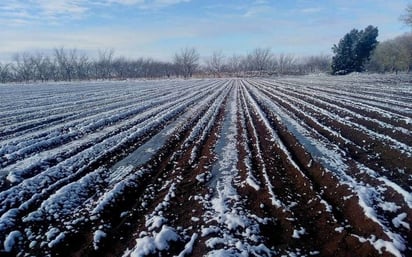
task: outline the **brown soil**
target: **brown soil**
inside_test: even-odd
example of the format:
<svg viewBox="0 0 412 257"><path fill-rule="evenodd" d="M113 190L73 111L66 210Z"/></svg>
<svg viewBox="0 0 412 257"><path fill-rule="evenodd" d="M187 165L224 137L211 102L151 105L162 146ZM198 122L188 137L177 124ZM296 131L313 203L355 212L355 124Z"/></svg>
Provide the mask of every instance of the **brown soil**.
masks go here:
<svg viewBox="0 0 412 257"><path fill-rule="evenodd" d="M246 213L259 217L266 217L270 220L259 227L263 244L274 250L278 256L286 255L299 249L300 255L333 256L393 256L383 248L381 253L370 243L360 241L356 236L368 238L372 235L381 240L391 240L384 229L365 214L354 191L335 174L324 167L313 157L278 118L249 88L255 86L272 101L328 140L335 143L341 151L345 153L348 167L347 174L355 180L376 188L384 184L380 179L359 170L357 162L375 170L398 184L407 188L411 174L412 158L357 129L329 118L320 112L294 101L284 101L276 93L276 89L258 88L258 82L249 83L235 80L230 84L230 90L219 110L216 121L203 142L183 144L196 123L205 113L206 109L194 115L184 126L171 136L165 145L153 157L149 162L133 170L146 169L144 175L126 188L121 196L94 219L87 219L67 234L65 240L53 249L29 248L29 240L22 239L20 251L13 252L11 256L21 251L35 255L68 256L94 256L105 257L120 256L128 249L132 249L143 232L149 232L146 223L148 215L155 213L167 194L171 184L175 185L174 195L163 208L167 225L177 229L180 239L171 243L168 249L157 252L150 256L168 256L179 255L194 232L198 234L191 256L201 256L210 251L205 242L213 235L201 236L202 227L212 225L202 218L207 210L199 199L212 195L215 189L209 187L207 182L198 181L197 176L211 173L211 167L216 162L215 145L221 136L221 130L230 94L237 90L237 141L236 149L238 156L237 169L239 173L234 184ZM396 213L375 210L380 219L387 221L385 225L408 241L412 240L412 231L396 226L390 222L400 213L406 213L405 223L412 224L412 211L399 193L387 187L381 196L399 206ZM91 162L84 175L99 167L109 167L126 156L164 127L154 129L138 140L134 141L98 160ZM328 107L299 92L282 91L324 109ZM93 246L93 232L99 228L103 229L107 235L95 250ZM372 118L383 118L374 112L367 113L341 103L336 105ZM405 139L406 144L411 143L411 136L403 138L401 134L379 128L376 132L389 134L400 140ZM259 191L245 183L249 172L254 176L260 186ZM250 94L271 126L266 125L247 96ZM15 219L20 219L40 206L42 198ZM277 207L271 203L271 189L283 206ZM52 225L47 220L30 225L39 229ZM377 124L354 118L354 121L367 127L372 127ZM341 136L350 142L329 133L324 127L340 132ZM189 163L194 147L198 147L193 163ZM292 235L301 228L305 228L298 238ZM412 255L412 249L408 248L403 252L404 256ZM273 188L269 188L265 179L264 169ZM310 113L319 123L314 122L305 113ZM88 215L84 209L75 215ZM243 161L250 157L250 168ZM399 169L405 169L403 174L394 173ZM272 138L271 130L275 132L277 139ZM23 222L16 227L23 229ZM324 102L332 102L324 98Z"/></svg>

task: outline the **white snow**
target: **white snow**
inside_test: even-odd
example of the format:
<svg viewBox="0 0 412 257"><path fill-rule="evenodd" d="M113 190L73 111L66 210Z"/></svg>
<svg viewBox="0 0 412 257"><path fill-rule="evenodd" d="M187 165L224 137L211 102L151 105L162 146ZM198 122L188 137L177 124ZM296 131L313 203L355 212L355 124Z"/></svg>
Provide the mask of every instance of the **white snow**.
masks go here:
<svg viewBox="0 0 412 257"><path fill-rule="evenodd" d="M378 205L382 210L392 212L396 212L399 208L400 210L400 206L399 206L392 202L388 202L387 201L379 203L379 205Z"/></svg>
<svg viewBox="0 0 412 257"><path fill-rule="evenodd" d="M100 230L96 230L93 235L93 246L96 251L99 247L100 242L101 244L102 239L106 237L107 235L104 231Z"/></svg>
<svg viewBox="0 0 412 257"><path fill-rule="evenodd" d="M400 214L394 218L393 217L392 222L396 228L398 228L402 226L403 227L409 230L410 230L410 224L404 221L403 221L407 216L407 214L406 213L402 213Z"/></svg>
<svg viewBox="0 0 412 257"><path fill-rule="evenodd" d="M407 177L407 166L391 171L347 159L347 150L297 117L295 113L301 114L308 120L345 144L353 144L350 137L345 137L336 128L325 126L320 118L331 119L366 135L377 142L385 143L405 156L412 157L412 145L401 140L403 136L410 137L412 106L410 99L410 82L388 87L387 83L372 83L360 75L344 78L323 76L313 77L286 77L276 82L271 79L229 80L212 80L87 83L60 84L34 87L9 85L2 88L2 101L0 109L0 177L11 182L0 194L0 235L6 253L15 249L21 237L30 241L24 243L31 248L52 248L65 241L68 231L75 230L76 225L91 221L100 223L100 214L115 204L127 188L144 188L140 181L151 169L140 169L167 141L171 135L191 126L182 148L193 147L188 163L193 166L200 157L200 147L208 138L220 111L225 111L222 126L215 149L216 162L196 176L197 181L211 189L208 196L193 197L205 208L205 214L191 217L191 221L203 225L199 231L187 233L184 229L171 227L165 213L170 212L169 203L174 197L179 180L165 181L160 191L169 189L165 197L146 218L146 232L142 230L134 248L124 253L135 257L166 250L173 241L187 242L179 256L190 255L197 237L209 237L207 256L269 256L277 254L261 243L260 226L269 220L264 217L259 217L245 209L243 200L235 188L247 186L257 191L267 192L273 205L289 213L293 202L282 202L276 195L273 180L262 157L260 138L251 118L256 116L268 130L272 141L284 152L290 163L305 177L262 110L266 108L286 127L313 158L306 164L310 169L314 162L322 164L327 172L339 180L352 193L343 199L356 198L365 215L381 230L385 237L352 235L361 241L372 245L380 252L385 251L400 257L408 244L403 232L410 230L409 215L404 208L412 208L411 186L401 185L391 173L398 172L399 176ZM88 170L92 166L98 166L101 159L123 150L125 145L138 141L155 128L159 130L133 152L111 167ZM106 236L103 226L93 232L93 246L97 249L101 240ZM252 169L250 145L238 143L240 137L242 142L253 141L258 170ZM246 168L245 181L239 181L238 166L241 162ZM296 228L291 235L297 239L307 232L303 228ZM327 211L332 215L333 206L317 195ZM393 193L402 201L393 202L387 196ZM240 146L246 154L241 161L237 150ZM31 226L43 220L51 221L46 225ZM22 228L23 234L15 229L17 223L27 227ZM364 183L362 175L372 181L374 186ZM334 230L343 233L345 223ZM351 169L357 169L361 175L353 176ZM130 212L126 210L120 210L122 218ZM287 217L292 223L299 222L295 218ZM366 139L359 147L368 147ZM280 103L290 105L290 109L285 108ZM142 206L150 206L143 200ZM393 131L386 135L383 131Z"/></svg>
<svg viewBox="0 0 412 257"><path fill-rule="evenodd" d="M331 172L340 179L342 184L348 185L359 199L359 204L363 209L365 215L376 223L382 228L384 232L391 240L387 241L380 239L379 243L388 245L388 249L405 249L405 241L400 235L390 230L376 213L374 201L384 205L377 205L386 207L380 197L382 190L378 190L358 181L345 172L350 168L346 165L345 154L334 142L329 142L315 132L302 122L298 122L299 119L275 104L269 99L258 91L253 89L252 91L258 98L262 100L262 103L270 108L296 137L315 158L323 164L327 172ZM285 102L284 98L292 100L308 106L330 117L332 119L336 119L347 125L348 121L320 108L306 103L299 99L293 97L265 87L271 95L281 102ZM369 174L384 182L385 186L394 190L404 197L405 201L409 207L411 194L407 192L396 184L382 176L378 176L376 172L358 163L357 164L360 170L365 171ZM340 134L321 124L311 117L310 113L303 113L306 117L327 131L346 142L351 143L347 139L343 138ZM374 132L370 132L371 136L383 141L388 139L383 137ZM395 147L400 147L409 151L408 147L396 145L397 143L394 140ZM354 126L366 132L366 128L359 126ZM303 112L295 107L291 106L298 112ZM276 96L281 95L281 97Z"/></svg>
<svg viewBox="0 0 412 257"><path fill-rule="evenodd" d="M268 190L271 197L272 204L278 208L282 208L286 205L280 201L276 196L273 190L273 186L270 180L266 170L266 165L262 158L261 150L260 149L260 145L257 132L254 126L252 126L252 131L254 138L256 142L256 147L258 151L258 156L260 163L262 167L262 171L264 179L265 179L266 187ZM261 111L258 107L256 101L251 97L249 93L245 94L247 95L249 101L254 109L259 115L261 120L265 121L265 124L268 125L268 122ZM246 109L246 115L251 121L251 115L247 107ZM247 98L243 97L243 101L246 105L246 99ZM272 134L274 134L273 132L272 130Z"/></svg>
<svg viewBox="0 0 412 257"><path fill-rule="evenodd" d="M92 215L97 214L101 212L108 206L109 206L115 202L117 197L120 197L121 195L127 187L132 186L137 186L136 181L139 178L148 170L143 169L139 169L139 170L134 173L133 173L122 180L113 186L113 188L109 189L97 200L94 208L91 212Z"/></svg>
<svg viewBox="0 0 412 257"><path fill-rule="evenodd" d="M60 230L58 228L54 227L50 228L45 234L45 235L48 241L50 241L56 237L60 232Z"/></svg>
<svg viewBox="0 0 412 257"><path fill-rule="evenodd" d="M351 235L357 237L360 242L368 242L380 253L382 253L382 249L392 254L397 257L401 257L403 256L400 251L406 250L405 249L405 247L402 243L401 245L394 244L391 242L380 239L377 239L375 235L372 235L368 238L361 237L356 235Z"/></svg>
<svg viewBox="0 0 412 257"><path fill-rule="evenodd" d="M15 244L18 242L19 238L21 238L22 235L20 231L16 230L11 232L6 236L6 237L3 243L4 249L4 251L9 252L11 252Z"/></svg>
<svg viewBox="0 0 412 257"><path fill-rule="evenodd" d="M210 201L206 200L202 202L207 211L202 219L207 223L215 222L219 225L211 225L202 228L202 236L208 235L211 236L206 242L206 246L210 249L206 256L248 256L251 252L258 256L269 256L274 253L264 245L257 243L261 241L260 234L259 223L260 219L256 219L251 215L247 214L242 206L240 197L236 189L233 185L236 177L239 173L237 166L239 159L237 150L237 139L238 131L236 127L238 108L236 101L238 94L238 90L233 87L227 101L225 118L222 124L222 129L221 136L218 140L215 146L215 151L217 159L212 168L212 179L208 183L209 188L214 191L214 195Z"/></svg>
<svg viewBox="0 0 412 257"><path fill-rule="evenodd" d="M162 227L162 226L167 220L163 216L155 215L151 216L153 217L148 218L145 224L149 231L155 230L156 229Z"/></svg>
<svg viewBox="0 0 412 257"><path fill-rule="evenodd" d="M344 231L344 227L338 227L334 229L336 230L334 231L341 233Z"/></svg>
<svg viewBox="0 0 412 257"><path fill-rule="evenodd" d="M66 236L64 232L61 233L55 238L48 243L48 247L51 248L52 248L59 244L64 240Z"/></svg>
<svg viewBox="0 0 412 257"><path fill-rule="evenodd" d="M196 222L198 222L200 219L197 217L191 217L191 221Z"/></svg>
<svg viewBox="0 0 412 257"><path fill-rule="evenodd" d="M178 257L184 257L190 255L192 252L194 244L198 237L198 234L196 233L194 233L191 237L190 241L187 243L186 244L183 251L179 253Z"/></svg>
<svg viewBox="0 0 412 257"><path fill-rule="evenodd" d="M301 228L297 230L295 228L292 235L292 238L298 239L302 236L300 235L304 235L306 232L307 231L303 228Z"/></svg>
<svg viewBox="0 0 412 257"><path fill-rule="evenodd" d="M178 241L180 238L173 228L163 225L161 231L158 233L154 233L154 236L152 237L147 236L136 240L136 244L133 251L131 253L130 257L142 257L147 255L153 253L158 250L160 251L169 249L169 242Z"/></svg>
<svg viewBox="0 0 412 257"><path fill-rule="evenodd" d="M207 180L205 179L207 174L206 173L202 173L196 176L196 180L202 183L203 183Z"/></svg>

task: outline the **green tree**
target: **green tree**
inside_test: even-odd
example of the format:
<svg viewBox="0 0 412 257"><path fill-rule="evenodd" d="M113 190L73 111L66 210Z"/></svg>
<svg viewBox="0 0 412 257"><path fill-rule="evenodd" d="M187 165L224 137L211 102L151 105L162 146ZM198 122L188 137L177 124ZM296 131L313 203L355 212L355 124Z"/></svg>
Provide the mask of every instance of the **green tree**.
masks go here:
<svg viewBox="0 0 412 257"><path fill-rule="evenodd" d="M344 75L353 72L360 72L364 71L364 65L369 59L371 53L379 42L376 39L378 35L378 28L371 25L362 30L353 29L342 38L338 44L333 46L332 49L335 54L332 59L332 74L340 74Z"/></svg>

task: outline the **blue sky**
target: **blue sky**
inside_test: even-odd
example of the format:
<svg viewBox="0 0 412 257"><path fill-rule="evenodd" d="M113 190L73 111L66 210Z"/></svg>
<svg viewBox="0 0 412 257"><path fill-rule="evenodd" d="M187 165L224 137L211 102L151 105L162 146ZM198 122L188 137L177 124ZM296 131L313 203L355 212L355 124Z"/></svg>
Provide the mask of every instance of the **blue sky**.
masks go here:
<svg viewBox="0 0 412 257"><path fill-rule="evenodd" d="M45 52L56 47L76 48L93 56L98 50L115 49L115 56L123 56L131 58L142 57L151 57L161 60L170 60L175 52L185 47L196 47L202 57L207 57L214 51L221 51L228 56L235 54L245 54L258 47L270 48L274 54L286 53L301 56L316 54L331 54L331 46L353 28L362 29L370 24L379 27L379 40L389 39L410 30L398 20L410 0L321 0L317 1L301 0L283 0L273 1L263 0L229 1L177 0L36 0L6 0L0 2L0 60L6 61L11 60L14 53L21 52Z"/></svg>

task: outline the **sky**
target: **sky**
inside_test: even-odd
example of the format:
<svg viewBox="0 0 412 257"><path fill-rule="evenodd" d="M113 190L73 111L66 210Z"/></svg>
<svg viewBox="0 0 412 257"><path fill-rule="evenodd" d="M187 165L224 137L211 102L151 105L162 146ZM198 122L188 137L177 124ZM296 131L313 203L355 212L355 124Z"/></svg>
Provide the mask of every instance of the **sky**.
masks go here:
<svg viewBox="0 0 412 257"><path fill-rule="evenodd" d="M362 29L369 25L377 26L379 30L379 41L390 39L411 30L398 19L411 1L403 0L276 0L220 0L94 0L1 0L0 5L0 61L11 61L16 53L47 53L56 48L76 49L91 56L108 49L113 49L115 56L123 56L127 58L149 57L165 61L171 60L175 53L186 47L195 47L202 57L206 58L214 52L219 51L228 57L234 54L246 54L256 48L270 48L274 54L292 54L296 56L305 56L323 54L332 55L331 47L353 28Z"/></svg>

